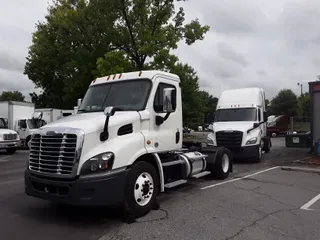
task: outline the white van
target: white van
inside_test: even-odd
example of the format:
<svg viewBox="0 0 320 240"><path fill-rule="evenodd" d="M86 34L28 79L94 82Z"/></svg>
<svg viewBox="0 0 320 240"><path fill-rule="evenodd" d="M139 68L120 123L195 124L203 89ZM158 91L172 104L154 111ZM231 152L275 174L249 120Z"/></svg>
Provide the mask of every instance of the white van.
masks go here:
<svg viewBox="0 0 320 240"><path fill-rule="evenodd" d="M271 147L271 143L270 139L267 135L266 125L267 119L265 104L265 93L263 89L259 88L243 88L241 89L233 89L224 91L220 97L217 106L214 121L209 128L211 131L208 136L208 144L216 146L222 146L227 148L233 153L235 157L247 158L251 158L260 163L263 151L268 153Z"/></svg>

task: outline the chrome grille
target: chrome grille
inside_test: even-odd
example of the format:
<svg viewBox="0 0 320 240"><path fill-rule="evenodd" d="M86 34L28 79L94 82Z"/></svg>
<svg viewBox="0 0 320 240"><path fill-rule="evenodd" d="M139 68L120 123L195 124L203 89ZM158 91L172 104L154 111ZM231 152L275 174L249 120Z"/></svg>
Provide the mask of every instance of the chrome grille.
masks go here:
<svg viewBox="0 0 320 240"><path fill-rule="evenodd" d="M3 136L3 140L17 140L18 136L17 134L4 134Z"/></svg>
<svg viewBox="0 0 320 240"><path fill-rule="evenodd" d="M239 131L234 131L230 132L224 131L220 131L216 132L216 134L217 146L222 146L228 148L236 147L240 147L242 142L243 132Z"/></svg>
<svg viewBox="0 0 320 240"><path fill-rule="evenodd" d="M74 164L75 163L77 142L77 134L66 134L58 133L60 134L48 135L36 134L31 138L30 146L29 169L35 171L43 173L51 174L68 175L72 173Z"/></svg>

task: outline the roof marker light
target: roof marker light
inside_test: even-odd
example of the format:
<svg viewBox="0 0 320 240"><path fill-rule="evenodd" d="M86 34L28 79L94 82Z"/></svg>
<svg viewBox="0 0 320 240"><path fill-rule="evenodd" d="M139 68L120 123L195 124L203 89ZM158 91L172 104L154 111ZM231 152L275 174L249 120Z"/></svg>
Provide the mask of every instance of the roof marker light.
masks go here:
<svg viewBox="0 0 320 240"><path fill-rule="evenodd" d="M91 82L94 83L95 83L96 79L95 79Z"/></svg>
<svg viewBox="0 0 320 240"><path fill-rule="evenodd" d="M122 76L122 73L121 73L118 78L119 80Z"/></svg>
<svg viewBox="0 0 320 240"><path fill-rule="evenodd" d="M139 72L139 78L142 74L142 71Z"/></svg>
<svg viewBox="0 0 320 240"><path fill-rule="evenodd" d="M113 77L113 81L116 77L116 73Z"/></svg>
<svg viewBox="0 0 320 240"><path fill-rule="evenodd" d="M107 82L110 78L110 74L107 78Z"/></svg>

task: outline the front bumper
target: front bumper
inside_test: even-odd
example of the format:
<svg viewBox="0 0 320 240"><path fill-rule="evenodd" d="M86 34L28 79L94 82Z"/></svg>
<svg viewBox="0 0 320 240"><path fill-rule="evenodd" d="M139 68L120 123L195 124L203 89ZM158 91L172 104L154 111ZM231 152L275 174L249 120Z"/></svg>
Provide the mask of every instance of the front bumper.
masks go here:
<svg viewBox="0 0 320 240"><path fill-rule="evenodd" d="M0 149L16 148L20 146L20 140L15 140L13 141L1 141L0 144Z"/></svg>
<svg viewBox="0 0 320 240"><path fill-rule="evenodd" d="M27 169L25 172L25 191L27 195L55 202L73 205L90 206L100 206L117 205L123 203L124 199L124 192L127 170L112 175L96 177L97 178L79 178L72 181L52 180L41 178L32 174Z"/></svg>
<svg viewBox="0 0 320 240"><path fill-rule="evenodd" d="M236 148L228 148L232 153L235 158L240 159L248 159L256 157L258 152L259 144L255 145L253 145Z"/></svg>

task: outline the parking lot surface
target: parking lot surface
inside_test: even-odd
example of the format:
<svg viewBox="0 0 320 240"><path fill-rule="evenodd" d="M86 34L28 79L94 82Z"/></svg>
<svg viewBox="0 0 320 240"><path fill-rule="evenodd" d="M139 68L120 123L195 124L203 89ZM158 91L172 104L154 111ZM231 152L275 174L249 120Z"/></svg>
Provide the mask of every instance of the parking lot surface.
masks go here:
<svg viewBox="0 0 320 240"><path fill-rule="evenodd" d="M24 192L23 173L28 155L28 151L20 151L12 155L0 154L0 239L22 239L26 238L46 240L57 239L94 239L98 240L113 239L209 239L219 239L223 240L236 239L288 239L315 240L320 238L320 196L319 174L282 171L278 166L285 165L296 159L305 158L307 149L292 149L284 148L284 138L274 138L272 152L265 155L262 162L254 164L246 162L237 163L234 167L234 173L227 179L223 181L214 181L209 178L192 181L176 189L171 190L159 196L160 210L153 212L131 224L122 223L120 216L112 209L91 209L75 207L61 206L26 196Z"/></svg>

